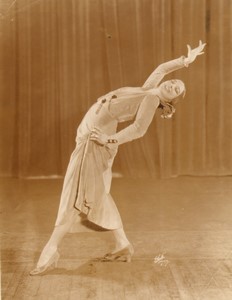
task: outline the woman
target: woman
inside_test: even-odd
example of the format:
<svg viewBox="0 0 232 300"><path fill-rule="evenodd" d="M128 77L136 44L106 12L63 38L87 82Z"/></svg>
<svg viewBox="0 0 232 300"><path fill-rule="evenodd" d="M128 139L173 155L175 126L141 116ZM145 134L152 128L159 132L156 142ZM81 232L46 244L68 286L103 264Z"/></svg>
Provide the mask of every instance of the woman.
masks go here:
<svg viewBox="0 0 232 300"><path fill-rule="evenodd" d="M88 220L106 229L111 230L115 238L115 249L110 253L105 255L101 260L108 261L130 261L134 251L132 246L125 234L120 216L116 206L110 194L111 176L111 168L119 145L141 137L145 134L153 118L157 108L161 108L163 118L171 118L175 110L174 105L177 101L177 97L185 94L185 86L183 82L179 80L166 81L158 85L165 75L180 68L186 67L195 60L197 56L203 54L204 44L200 41L199 46L193 49L188 45L188 55L162 64L150 75L142 87L124 87L111 92L99 98L97 102L91 107L83 119L77 130L76 147L71 157L64 181L62 193L56 222L54 230L49 240L41 254L36 268L29 274L36 275L45 271L50 267L57 263L59 256L57 249L62 239L66 233L71 231L74 223L80 220L79 215L80 212L86 215ZM116 132L118 123L134 119L135 116L135 121L123 130Z"/></svg>

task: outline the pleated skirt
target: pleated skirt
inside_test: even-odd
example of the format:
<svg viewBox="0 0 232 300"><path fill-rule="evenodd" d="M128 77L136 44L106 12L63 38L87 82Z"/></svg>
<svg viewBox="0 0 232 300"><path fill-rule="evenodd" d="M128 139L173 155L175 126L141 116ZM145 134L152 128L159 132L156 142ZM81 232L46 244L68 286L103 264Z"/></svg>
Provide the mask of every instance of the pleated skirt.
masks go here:
<svg viewBox="0 0 232 300"><path fill-rule="evenodd" d="M112 117L107 113L107 109L102 109L100 113L96 114L97 103L88 111L77 130L76 146L71 156L64 180L61 196L59 208L55 225L63 225L75 212L80 212L86 215L87 219L97 225L110 230L117 229L122 227L122 223L120 215L113 199L110 193L110 189L112 177L112 166L114 158L117 152L117 148L111 149L105 146L101 146L90 140L90 134L93 127L97 127L108 134L113 133L116 129L116 124Z"/></svg>

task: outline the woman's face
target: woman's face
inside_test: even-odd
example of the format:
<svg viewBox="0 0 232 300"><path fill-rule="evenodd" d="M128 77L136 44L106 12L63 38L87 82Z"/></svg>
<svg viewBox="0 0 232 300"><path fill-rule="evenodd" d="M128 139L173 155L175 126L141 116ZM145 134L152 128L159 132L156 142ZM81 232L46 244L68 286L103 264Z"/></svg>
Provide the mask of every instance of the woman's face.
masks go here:
<svg viewBox="0 0 232 300"><path fill-rule="evenodd" d="M162 97L166 100L171 100L177 97L182 93L184 92L185 88L184 83L180 80L175 79L173 80L169 80L164 82L159 85L159 89Z"/></svg>

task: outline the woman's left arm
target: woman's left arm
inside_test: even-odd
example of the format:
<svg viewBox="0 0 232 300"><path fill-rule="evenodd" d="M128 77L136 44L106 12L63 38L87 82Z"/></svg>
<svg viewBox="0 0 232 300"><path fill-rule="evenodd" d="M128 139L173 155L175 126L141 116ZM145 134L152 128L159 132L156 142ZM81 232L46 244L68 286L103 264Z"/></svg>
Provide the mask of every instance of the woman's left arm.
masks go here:
<svg viewBox="0 0 232 300"><path fill-rule="evenodd" d="M203 50L206 44L201 41L199 41L199 46L193 49L188 45L187 44L188 52L187 57L183 56L179 58L166 62L158 66L148 78L142 87L146 89L148 89L156 87L164 77L166 75L181 68L186 67L195 60L198 55L200 55L204 54Z"/></svg>
<svg viewBox="0 0 232 300"><path fill-rule="evenodd" d="M92 132L90 139L94 141L98 144L103 146L108 144L106 143L114 143L118 145L137 139L143 136L146 132L154 116L156 110L159 104L159 99L153 95L147 95L141 103L136 115L135 121L130 125L118 132L113 135L108 136L101 132L96 127Z"/></svg>

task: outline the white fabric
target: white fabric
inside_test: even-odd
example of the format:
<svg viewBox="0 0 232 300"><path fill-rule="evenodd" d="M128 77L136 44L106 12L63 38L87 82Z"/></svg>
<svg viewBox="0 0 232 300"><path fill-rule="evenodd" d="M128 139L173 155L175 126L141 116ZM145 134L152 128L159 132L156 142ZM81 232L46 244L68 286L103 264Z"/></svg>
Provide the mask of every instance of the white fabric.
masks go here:
<svg viewBox="0 0 232 300"><path fill-rule="evenodd" d="M66 174L63 187L56 225L64 224L73 212L75 208L87 215L88 219L98 225L108 229L117 229L122 227L121 219L118 211L113 199L109 193L112 176L111 168L116 154L118 145L138 138L145 134L152 120L159 103L159 99L155 88L165 75L179 68L184 67L183 60L184 59L180 58L161 65L150 75L143 88L135 87L127 87L116 90L100 98L88 111L77 130L76 147L71 157ZM114 147L100 146L89 139L90 134L94 127L98 128L103 132L119 142ZM131 125L116 133L118 123L134 119L136 119ZM152 85L153 89L146 89Z"/></svg>

